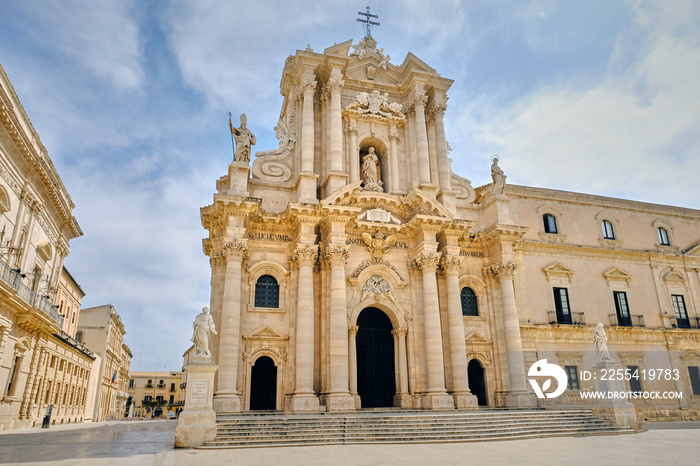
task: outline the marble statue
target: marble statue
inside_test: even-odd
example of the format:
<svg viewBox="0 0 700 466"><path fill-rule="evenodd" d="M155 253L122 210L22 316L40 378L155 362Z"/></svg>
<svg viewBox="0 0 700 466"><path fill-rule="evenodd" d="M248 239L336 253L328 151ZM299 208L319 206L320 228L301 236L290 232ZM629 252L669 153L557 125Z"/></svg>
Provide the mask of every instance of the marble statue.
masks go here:
<svg viewBox="0 0 700 466"><path fill-rule="evenodd" d="M492 158L491 173L493 182L493 186L492 195L499 195L504 194L505 184L506 180L506 176L502 170L498 165L499 159L497 155Z"/></svg>
<svg viewBox="0 0 700 466"><path fill-rule="evenodd" d="M609 354L607 346L607 336L602 323L598 323L595 328L593 334L593 339L597 352L598 360L602 362L608 362L613 361Z"/></svg>
<svg viewBox="0 0 700 466"><path fill-rule="evenodd" d="M365 39L361 39L363 40L360 40L357 46L353 46L356 50L349 55L351 56L356 56L360 59L363 59L367 52L366 47L366 43Z"/></svg>
<svg viewBox="0 0 700 466"><path fill-rule="evenodd" d="M383 192L382 186L382 182L378 180L378 173L377 166L379 162L378 158L375 152L375 148L371 145L368 149L368 153L363 157L362 164L362 173L364 177L364 189L366 190L378 192Z"/></svg>
<svg viewBox="0 0 700 466"><path fill-rule="evenodd" d="M246 115L242 114L240 118L241 127L235 129L230 119L229 121L231 133L235 139L235 145L234 162L250 162L251 146L256 144L256 139L252 132L246 127L247 119Z"/></svg>
<svg viewBox="0 0 700 466"><path fill-rule="evenodd" d="M211 355L209 347L209 335L212 334L216 335L215 325L212 317L209 313L209 307L204 307L201 313L197 315L193 324L194 332L191 340L194 344L195 348L195 357L200 356L205 356L210 357Z"/></svg>

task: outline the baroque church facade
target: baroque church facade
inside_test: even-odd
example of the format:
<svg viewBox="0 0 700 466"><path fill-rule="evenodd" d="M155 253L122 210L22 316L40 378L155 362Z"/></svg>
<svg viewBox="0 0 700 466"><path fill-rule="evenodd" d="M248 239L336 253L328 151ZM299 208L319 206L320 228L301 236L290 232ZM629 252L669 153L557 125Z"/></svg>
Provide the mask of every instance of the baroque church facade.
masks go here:
<svg viewBox="0 0 700 466"><path fill-rule="evenodd" d="M287 58L281 80L282 108L276 128L279 148L260 152L249 162L252 132L231 126L239 144L227 174L218 180L213 203L201 209L201 222L210 235L202 243L211 265L211 312L218 334L212 336L211 351L218 368L213 396L216 413L267 410L294 412L346 412L375 406L434 410L586 404L580 393L594 388L583 372L597 361L591 333L598 322L605 324L611 356L625 368L675 370L672 377L628 381L630 390L682 390L684 399L634 401L635 409L647 418L697 417L700 402L698 306L700 302L700 211L508 184L495 159L492 184L473 189L470 181L452 172L443 120L451 82L410 52L401 65L394 65L369 35L354 47L349 40L318 53L308 49ZM543 357L567 370L567 392L557 399L537 399L528 380L528 368Z"/></svg>

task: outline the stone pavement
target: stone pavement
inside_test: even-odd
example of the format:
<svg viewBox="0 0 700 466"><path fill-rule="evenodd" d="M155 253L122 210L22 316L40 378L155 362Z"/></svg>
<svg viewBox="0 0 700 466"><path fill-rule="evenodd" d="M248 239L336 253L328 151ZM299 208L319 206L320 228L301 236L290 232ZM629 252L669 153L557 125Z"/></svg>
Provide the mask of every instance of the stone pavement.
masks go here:
<svg viewBox="0 0 700 466"><path fill-rule="evenodd" d="M590 464L638 464L642 465L697 464L700 457L700 422L646 423L647 431L636 434L606 436L568 437L469 443L387 445L339 445L308 447L257 448L209 451L173 449L174 433L177 421L117 421L56 426L46 429L0 432L0 464L29 465L169 465L285 465L436 465L552 464L567 465Z"/></svg>

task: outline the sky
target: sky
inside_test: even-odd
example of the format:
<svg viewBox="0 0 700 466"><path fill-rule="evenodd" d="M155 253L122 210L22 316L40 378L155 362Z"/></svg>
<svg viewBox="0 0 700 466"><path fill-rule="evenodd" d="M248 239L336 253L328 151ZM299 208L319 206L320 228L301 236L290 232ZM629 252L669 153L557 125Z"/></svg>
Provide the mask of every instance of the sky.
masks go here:
<svg viewBox="0 0 700 466"><path fill-rule="evenodd" d="M366 11L367 1L77 0L3 0L0 4L0 61L76 206L73 212L85 235L72 241L65 265L86 293L82 308L112 303L126 327L125 341L133 353L131 371L180 370L183 352L189 347L193 319L210 300L210 267L201 245L207 233L201 225L200 208L212 203L218 177L224 176L233 157L227 115L246 113L257 142L252 151L276 149L275 130L282 102L279 86L285 58L309 46L316 51L352 39L354 45L365 35L357 13ZM700 1L663 1L433 0L385 1L368 3L380 23L371 34L399 66L410 51L445 77L453 79L445 119L454 172L470 179L474 187L490 183L490 157L497 153L509 183L542 187L700 209Z"/></svg>

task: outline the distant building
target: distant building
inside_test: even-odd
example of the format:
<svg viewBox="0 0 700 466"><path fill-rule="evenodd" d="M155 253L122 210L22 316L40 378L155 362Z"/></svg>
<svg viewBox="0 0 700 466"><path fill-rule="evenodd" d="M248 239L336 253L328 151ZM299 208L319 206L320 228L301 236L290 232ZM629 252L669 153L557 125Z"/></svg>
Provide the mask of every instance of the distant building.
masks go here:
<svg viewBox="0 0 700 466"><path fill-rule="evenodd" d="M69 251L69 241L83 234L72 212L74 205L47 153L23 108L4 70L0 67L0 202L0 391L0 430L31 427L41 423L48 408L52 408L51 423L81 422L84 418L88 382L95 355L74 340L74 321L77 317L83 293L80 287L65 269L63 263ZM70 317L59 303L64 293L71 296Z"/></svg>
<svg viewBox="0 0 700 466"><path fill-rule="evenodd" d="M164 414L168 411L175 411L182 405L181 401L184 402L184 393L181 389L183 372L179 371L161 372L132 372L129 380L128 393L134 405L133 415L139 417L150 416L156 407L161 407Z"/></svg>
<svg viewBox="0 0 700 466"><path fill-rule="evenodd" d="M119 316L111 304L81 310L76 338L101 358L101 362L98 372L99 383L94 396L95 400L91 417L86 415L94 421L116 418L124 418L125 414L130 366L132 355L123 338L126 332Z"/></svg>
<svg viewBox="0 0 700 466"><path fill-rule="evenodd" d="M81 301L85 294L80 286L66 268L64 267L60 276L57 302L59 315L64 316L62 329L65 333L74 338L75 336L80 314Z"/></svg>

